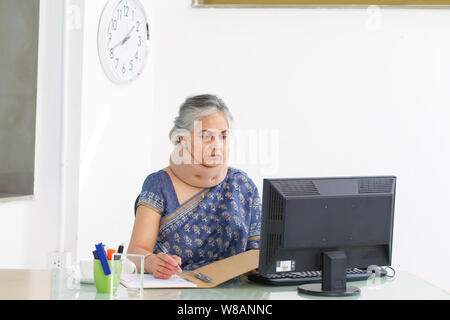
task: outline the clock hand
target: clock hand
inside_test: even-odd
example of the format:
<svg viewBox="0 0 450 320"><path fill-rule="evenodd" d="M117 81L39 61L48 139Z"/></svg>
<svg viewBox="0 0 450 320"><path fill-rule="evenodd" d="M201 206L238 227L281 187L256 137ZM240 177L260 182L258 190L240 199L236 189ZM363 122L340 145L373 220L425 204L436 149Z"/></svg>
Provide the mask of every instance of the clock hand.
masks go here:
<svg viewBox="0 0 450 320"><path fill-rule="evenodd" d="M114 50L117 47L122 45L131 38L130 35L134 29L135 27L134 25L124 38L123 40L122 40L114 46L111 48L110 49L110 50Z"/></svg>
<svg viewBox="0 0 450 320"><path fill-rule="evenodd" d="M135 28L134 24L133 26L128 33L124 39L122 43L122 45L131 38L130 35L134 29Z"/></svg>
<svg viewBox="0 0 450 320"><path fill-rule="evenodd" d="M111 50L113 50L119 46L123 45L130 37L126 36L128 37L126 37L110 49Z"/></svg>

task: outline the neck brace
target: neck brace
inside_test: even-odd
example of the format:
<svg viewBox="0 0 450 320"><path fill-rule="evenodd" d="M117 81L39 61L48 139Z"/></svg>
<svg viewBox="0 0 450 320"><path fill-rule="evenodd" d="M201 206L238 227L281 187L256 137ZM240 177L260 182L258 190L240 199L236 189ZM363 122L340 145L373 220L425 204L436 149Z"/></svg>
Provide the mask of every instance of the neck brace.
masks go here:
<svg viewBox="0 0 450 320"><path fill-rule="evenodd" d="M171 154L169 160L170 164L170 168L177 177L184 182L194 187L207 188L215 186L221 183L226 177L228 170L228 166L226 161L213 167L208 167L200 163L201 164L194 163L194 158L190 151L180 145L177 145ZM183 156L179 157L179 152L182 148Z"/></svg>

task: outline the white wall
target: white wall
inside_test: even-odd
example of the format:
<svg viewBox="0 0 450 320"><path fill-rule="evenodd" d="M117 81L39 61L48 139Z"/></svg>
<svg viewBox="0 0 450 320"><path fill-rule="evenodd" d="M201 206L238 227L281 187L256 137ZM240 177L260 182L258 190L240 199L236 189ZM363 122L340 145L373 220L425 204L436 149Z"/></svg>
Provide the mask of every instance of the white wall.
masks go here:
<svg viewBox="0 0 450 320"><path fill-rule="evenodd" d="M154 167L151 162L152 140L152 120L154 105L154 96L153 91L155 78L154 59L150 58L145 71L139 81L127 86L118 86L110 82L103 73L97 53L97 31L99 19L106 1L85 1L85 27L81 127L81 144L79 206L78 251L77 255L79 259L90 259L95 245L100 242L116 248L121 242L128 243L134 218L133 206L142 180Z"/></svg>
<svg viewBox="0 0 450 320"><path fill-rule="evenodd" d="M103 74L97 55L96 36L98 21L105 1L86 1L85 41L81 151L81 169L78 241L78 258L91 258L94 243L102 241L112 247L129 240L133 222L133 203L147 175L167 165L171 146L167 137L180 103L189 95L207 93L219 94L230 107L237 121L237 129L273 132L279 134L278 157L272 159L276 170L261 169L261 165L235 162L235 166L244 169L261 189L263 177L302 177L393 174L398 177L395 218L393 267L416 273L450 289L450 276L442 272L450 262L448 251L449 212L445 202L450 196L448 185L450 156L449 142L450 66L450 9L406 9L384 8L380 10L363 8L274 9L192 9L189 1L142 0L150 20L151 50L146 70L140 79L131 85L121 87L111 84Z"/></svg>

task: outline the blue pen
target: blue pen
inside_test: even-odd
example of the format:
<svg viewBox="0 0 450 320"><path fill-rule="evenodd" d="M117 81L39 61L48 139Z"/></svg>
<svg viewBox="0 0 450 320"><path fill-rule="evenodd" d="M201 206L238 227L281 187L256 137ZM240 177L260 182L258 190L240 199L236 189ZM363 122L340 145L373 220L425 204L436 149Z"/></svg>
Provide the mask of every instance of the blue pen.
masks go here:
<svg viewBox="0 0 450 320"><path fill-rule="evenodd" d="M95 245L97 253L98 256L100 261L105 275L107 275L111 274L111 271L109 266L107 257L102 243L100 243Z"/></svg>
<svg viewBox="0 0 450 320"><path fill-rule="evenodd" d="M157 246L160 250L161 251L166 254L169 255L168 251L161 243L157 241L156 244ZM179 265L177 266L179 271L183 271L182 270Z"/></svg>

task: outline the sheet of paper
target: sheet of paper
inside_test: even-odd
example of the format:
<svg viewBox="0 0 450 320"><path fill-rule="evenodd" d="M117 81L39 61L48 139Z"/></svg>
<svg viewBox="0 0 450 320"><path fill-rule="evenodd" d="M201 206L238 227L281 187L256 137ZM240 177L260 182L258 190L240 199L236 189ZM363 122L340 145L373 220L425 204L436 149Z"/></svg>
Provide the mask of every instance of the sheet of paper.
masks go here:
<svg viewBox="0 0 450 320"><path fill-rule="evenodd" d="M176 287L197 287L196 284L182 278L177 275L173 275L170 279L162 279L156 278L151 274L144 274L143 285L144 288L153 288ZM136 289L140 289L140 275L134 274L125 274L127 275L122 275L121 280L121 284L128 288Z"/></svg>

